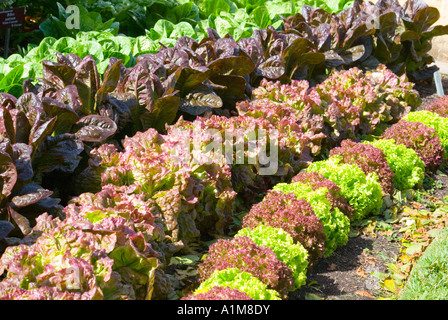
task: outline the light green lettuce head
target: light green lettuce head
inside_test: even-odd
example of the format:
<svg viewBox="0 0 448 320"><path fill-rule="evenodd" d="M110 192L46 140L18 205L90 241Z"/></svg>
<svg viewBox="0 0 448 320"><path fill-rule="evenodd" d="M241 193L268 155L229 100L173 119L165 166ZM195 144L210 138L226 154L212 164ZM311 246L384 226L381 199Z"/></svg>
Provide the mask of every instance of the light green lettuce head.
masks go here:
<svg viewBox="0 0 448 320"><path fill-rule="evenodd" d="M332 156L326 160L314 162L305 171L315 171L321 173L326 178L336 183L341 188L341 192L346 198L349 203L354 209L352 221L359 220L370 214L379 215L383 201L382 198L383 197L382 190L377 173L370 173L366 175L361 168L356 165L342 163L340 156Z"/></svg>
<svg viewBox="0 0 448 320"><path fill-rule="evenodd" d="M386 155L386 159L394 174L392 181L395 188L402 191L404 190L411 189L416 186L422 184L424 177L425 167L424 163L415 151L403 145L395 143L395 140L391 139L380 139L372 142L365 142L373 145L373 146L383 150Z"/></svg>
<svg viewBox="0 0 448 320"><path fill-rule="evenodd" d="M269 247L277 256L279 260L284 262L293 272L293 276L295 284L294 290L299 288L306 283L306 273L308 265L308 253L301 243L294 244L293 237L281 228L275 228L264 225L260 225L253 229L247 228L241 229L234 237L247 236L253 240L257 245Z"/></svg>
<svg viewBox="0 0 448 320"><path fill-rule="evenodd" d="M298 199L305 199L312 207L315 214L321 221L324 227L324 231L327 238L325 245L325 256L330 256L337 247L345 245L348 240L348 234L350 226L350 221L348 217L337 208L333 208L326 196L328 192L328 188L320 188L313 190L311 186L298 182L288 184L286 183L281 183L274 186L273 190L288 193L294 193Z"/></svg>
<svg viewBox="0 0 448 320"><path fill-rule="evenodd" d="M257 278L247 272L244 272L236 268L230 268L222 270L217 270L195 290L194 294L204 293L217 286L224 287L228 287L242 291L255 300L281 300L277 291L271 289L267 289L267 285L262 282Z"/></svg>

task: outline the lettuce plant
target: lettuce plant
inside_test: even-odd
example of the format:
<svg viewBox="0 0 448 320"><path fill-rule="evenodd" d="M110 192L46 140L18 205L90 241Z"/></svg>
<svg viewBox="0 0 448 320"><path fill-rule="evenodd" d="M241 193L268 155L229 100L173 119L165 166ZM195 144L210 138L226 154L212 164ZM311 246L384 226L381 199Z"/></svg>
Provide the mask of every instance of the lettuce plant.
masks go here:
<svg viewBox="0 0 448 320"><path fill-rule="evenodd" d="M181 298L181 300L255 300L246 293L242 291L237 289L233 289L229 287L223 287L217 286L212 288L208 291L203 293L193 294L186 296Z"/></svg>
<svg viewBox="0 0 448 320"><path fill-rule="evenodd" d="M407 147L415 150L424 163L427 171L434 172L440 167L444 160L445 156L445 150L442 148L440 140L435 130L419 122L410 122L405 120L401 120L387 129L382 136L383 139L393 139L396 143L405 145Z"/></svg>
<svg viewBox="0 0 448 320"><path fill-rule="evenodd" d="M360 167L366 175L372 172L376 173L379 178L379 181L382 187L384 194L392 195L394 189L392 181L394 174L387 162L385 153L381 150L370 145L354 142L350 140L343 140L340 147L334 148L330 151L330 156L339 155L343 162L349 164L354 164Z"/></svg>
<svg viewBox="0 0 448 320"><path fill-rule="evenodd" d="M78 176L77 187L84 189L98 189L112 183L116 188L128 190L129 193L144 195L146 200L152 199L159 208L164 219L165 231L174 241L182 240L187 245L191 242L197 240L201 232L223 234L232 222L233 207L236 194L232 188L230 167L226 163L223 155L218 155L210 161L212 154L198 153L195 157L175 152L184 149L178 147L182 142L177 135L163 136L153 129L149 129L123 141L124 151L120 152L112 145L106 144L92 151L91 165Z"/></svg>
<svg viewBox="0 0 448 320"><path fill-rule="evenodd" d="M150 299L158 295L154 293L155 270L159 265L157 252L148 241L164 239L163 230L156 222L152 211L156 208L143 205L138 197L124 195L109 195L100 198L104 205L90 203L79 206L72 205L66 208L66 216L65 220L53 219L47 214L41 215L34 230L37 234L24 238L21 244L7 248L0 260L0 270L2 274L7 271L6 275L0 283L0 297L10 299L104 299L108 300L121 299Z"/></svg>
<svg viewBox="0 0 448 320"><path fill-rule="evenodd" d="M431 42L435 37L448 34L448 25L435 25L441 16L438 8L429 6L422 1L416 0L407 0L403 5L401 12L399 12L401 20L401 27L405 27L401 31L401 41L403 45L400 56L394 63L404 69L410 79L415 82L420 80L424 80L432 78L434 71L439 69L435 66L428 67L435 59L428 53L431 49Z"/></svg>
<svg viewBox="0 0 448 320"><path fill-rule="evenodd" d="M273 123L275 127L281 128L285 118L300 124L304 133L309 139L309 145L312 155L318 155L321 150L322 141L326 139L326 135L322 132L324 124L323 118L320 114L324 111L321 108L321 101L318 95L314 94L308 94L309 90L309 83L306 81L300 81L292 80L289 85L282 84L278 81L274 82L263 79L258 87L252 91L252 100L248 101L240 102L236 106L240 115L251 116L257 118L261 117Z"/></svg>
<svg viewBox="0 0 448 320"><path fill-rule="evenodd" d="M308 145L309 139L300 125L286 118L282 120L280 126L261 117L257 118L249 116L235 116L230 118L222 116L212 116L208 118L198 117L192 122L181 119L174 125L168 127L167 136L176 136L181 139L190 138L191 145L190 150L206 150L208 145L212 143L225 154L226 161L231 169L232 187L242 199L256 199L258 195L265 192L274 184L288 179L307 165L311 158ZM266 151L276 147L278 162L274 158L262 160L264 147L262 141L265 141ZM253 149L249 147L257 143ZM265 131L265 137L261 134ZM196 147L192 141L196 141ZM223 159L218 154L218 158Z"/></svg>
<svg viewBox="0 0 448 320"><path fill-rule="evenodd" d="M379 139L371 142L364 142L382 150L386 155L387 162L394 173L393 182L395 188L402 191L404 190L411 189L422 184L423 183L425 167L424 168L424 163L413 149L408 148L404 145L395 143L394 139Z"/></svg>
<svg viewBox="0 0 448 320"><path fill-rule="evenodd" d="M321 188L313 190L311 186L303 184L299 182L289 184L285 183L278 184L272 189L275 191L281 191L285 193L293 193L297 199L304 199L311 204L313 210L324 226L324 230L326 237L324 257L330 256L338 246L342 246L346 244L348 240L348 234L350 227L350 219L345 215L336 207L332 207L326 196L329 191L325 188Z"/></svg>
<svg viewBox="0 0 448 320"><path fill-rule="evenodd" d="M223 287L227 287L245 292L248 296L255 300L281 300L278 292L272 289L268 289L267 285L251 274L236 268L227 268L229 269L218 270L214 271L210 277L200 284L198 288L194 291L194 295L205 293L217 286Z"/></svg>
<svg viewBox="0 0 448 320"><path fill-rule="evenodd" d="M376 70L365 72L356 67L346 70L333 72L327 79L315 88L323 104L326 134L331 148L335 146L343 140L348 139L354 140L359 135L367 135L378 132L387 124L396 122L406 113L417 107L421 101L417 91L413 89L413 84L407 81L406 76L398 77L384 66L380 65Z"/></svg>
<svg viewBox="0 0 448 320"><path fill-rule="evenodd" d="M411 112L402 119L412 122L419 122L435 130L437 135L440 139L441 144L445 151L446 155L448 151L448 119L443 117L436 113L431 112L426 110L417 111Z"/></svg>
<svg viewBox="0 0 448 320"><path fill-rule="evenodd" d="M269 247L277 255L278 259L286 264L292 271L292 276L294 279L294 291L306 283L306 273L308 265L308 254L305 248L299 243L294 243L292 236L282 229L268 226L260 224L260 225L253 229L245 228L239 230L235 237L247 236L257 244L257 245Z"/></svg>
<svg viewBox="0 0 448 320"><path fill-rule="evenodd" d="M426 106L425 106L423 110L429 111L435 113L444 118L448 117L448 96L446 95L442 97L441 97L432 103Z"/></svg>
<svg viewBox="0 0 448 320"><path fill-rule="evenodd" d="M240 103L236 106L240 113L257 117L265 116L269 119L281 119L287 115L290 119L299 123L305 129L310 139L310 145L313 155L318 154L322 149L331 149L345 139L355 139L358 135L362 135L381 132L385 126L396 122L407 112L422 103L417 91L413 89L413 84L408 81L405 76L398 77L381 64L375 70L363 72L360 68L354 67L348 70L333 71L326 80L311 89L308 81L292 81L287 84L272 81L262 80L259 87L252 91L252 101Z"/></svg>
<svg viewBox="0 0 448 320"><path fill-rule="evenodd" d="M266 284L270 289L274 289L282 295L285 295L294 288L294 280L292 276L293 272L284 262L279 259L272 249L266 246L258 245L250 238L246 236L241 236L230 239L220 239L209 247L207 256L199 266L197 270L199 282L204 282L210 277L215 270L223 270L229 268L236 268L242 271L248 272Z"/></svg>
<svg viewBox="0 0 448 320"><path fill-rule="evenodd" d="M299 182L306 185L310 186L314 190L321 188L325 188L329 191L326 193L326 197L332 206L332 209L337 208L342 212L348 217L351 218L353 214L354 209L350 205L345 197L341 194L341 188L337 184L330 180L326 178L321 174L317 172L312 172L300 171L297 175L293 177L291 181L292 183Z"/></svg>
<svg viewBox="0 0 448 320"><path fill-rule="evenodd" d="M346 198L354 210L352 218L352 221L356 221L365 217L369 214L378 215L383 202L382 197L382 190L377 174L373 172L366 175L357 165L343 163L341 156L333 156L326 160L314 162L305 170L308 172L314 171L320 173L326 178L336 183L341 188L341 192Z"/></svg>
<svg viewBox="0 0 448 320"><path fill-rule="evenodd" d="M4 73L4 77L0 77L0 92L10 94L16 97L18 97L23 93L22 82L23 84L24 66L20 64L9 70L4 72L0 72L0 74ZM0 58L0 70L2 69L2 61Z"/></svg>
<svg viewBox="0 0 448 320"><path fill-rule="evenodd" d="M369 27L368 15L361 10L360 5L357 3L336 14L332 14L324 10L326 6L314 8L308 5L304 5L301 12L289 17L284 20L284 30L299 34L303 38L311 40L318 52L324 54L325 58L316 68L314 76L318 78L323 75L327 69L335 68L346 69L356 64L360 63L371 55L372 45L372 39L375 29Z"/></svg>
<svg viewBox="0 0 448 320"><path fill-rule="evenodd" d="M313 42L306 38L302 37L297 33L290 32L278 31L272 25L266 28L253 31L252 39L246 40L241 38L239 41L246 52L252 52L251 56L255 65L254 71L251 75L250 83L252 87L257 87L263 77L269 80L278 80L288 83L293 79L298 80L306 79L311 72L314 66L321 63L325 60L325 55L317 50Z"/></svg>
<svg viewBox="0 0 448 320"><path fill-rule="evenodd" d="M315 263L324 254L326 237L323 224L315 214L310 204L304 199L298 200L293 193L286 194L285 192L269 190L262 201L252 206L251 210L243 217L242 228L248 228L253 229L261 225L269 226L275 228L281 229L288 233L292 238L294 243L301 243L308 252L308 260L310 265Z"/></svg>
<svg viewBox="0 0 448 320"><path fill-rule="evenodd" d="M60 199L52 198L54 189L46 185L47 179L56 173L61 177L66 177L73 173L80 163L81 155L85 147L83 139L78 134L78 130L71 133L69 129L74 127L79 118L73 110L51 98L41 99L32 93L23 94L19 99L5 93L0 93L0 145L2 172L0 183L3 187L0 196L0 220L9 220L14 222L15 231L11 230L15 236L25 235L29 232L35 218L40 214L47 212L56 216L61 213ZM82 120L79 124L83 123L87 119Z"/></svg>
<svg viewBox="0 0 448 320"><path fill-rule="evenodd" d="M117 34L119 29L119 22L114 22L114 18L104 22L100 13L94 12L89 12L82 4L77 4L80 16L79 19L80 25L79 29L75 28L69 29L66 23L70 15L67 13L65 8L59 3L57 3L58 7L58 17L52 16L42 22L39 26L39 28L43 33L45 37L53 37L58 39L67 36L75 37L77 32L82 31L88 31L111 32Z"/></svg>

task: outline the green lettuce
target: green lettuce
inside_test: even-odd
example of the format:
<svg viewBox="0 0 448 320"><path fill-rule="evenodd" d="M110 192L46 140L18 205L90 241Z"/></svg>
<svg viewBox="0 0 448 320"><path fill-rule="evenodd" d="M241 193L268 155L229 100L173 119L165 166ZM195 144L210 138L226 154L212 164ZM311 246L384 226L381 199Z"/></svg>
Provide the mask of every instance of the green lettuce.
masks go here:
<svg viewBox="0 0 448 320"><path fill-rule="evenodd" d="M242 291L255 300L281 300L277 291L271 289L267 289L267 285L262 282L258 279L247 272L243 272L235 268L229 268L222 270L217 270L195 290L194 294L198 294L207 292L217 286L224 287L228 287Z"/></svg>
<svg viewBox="0 0 448 320"><path fill-rule="evenodd" d="M324 177L336 183L341 188L341 192L347 199L350 205L355 209L351 221L359 220L371 213L375 215L379 214L383 202L382 197L382 189L377 174L373 172L367 175L356 165L346 164L341 161L341 157L337 156L333 156L328 159L312 163L305 171L315 171L324 175Z"/></svg>
<svg viewBox="0 0 448 320"><path fill-rule="evenodd" d="M308 251L299 243L294 244L293 237L281 228L275 228L261 224L254 229L246 228L241 229L234 237L247 236L253 240L257 245L270 247L277 256L279 260L284 262L293 272L293 276L295 283L294 289L297 289L306 283L306 273L308 265Z"/></svg>
<svg viewBox="0 0 448 320"><path fill-rule="evenodd" d="M348 234L350 226L350 219L342 212L337 207L333 208L326 196L329 191L327 188L320 188L313 190L312 186L307 185L299 182L289 184L283 183L278 184L272 189L275 191L281 191L285 193L294 193L298 199L305 199L312 207L316 215L322 222L327 239L325 243L325 256L327 257L331 255L338 246L342 246L346 244L348 240Z"/></svg>

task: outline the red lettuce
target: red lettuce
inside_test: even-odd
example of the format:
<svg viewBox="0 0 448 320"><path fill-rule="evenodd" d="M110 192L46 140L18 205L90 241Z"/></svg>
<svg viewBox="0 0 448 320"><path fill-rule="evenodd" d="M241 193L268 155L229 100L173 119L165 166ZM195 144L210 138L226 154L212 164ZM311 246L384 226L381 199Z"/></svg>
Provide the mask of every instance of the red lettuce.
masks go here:
<svg viewBox="0 0 448 320"><path fill-rule="evenodd" d="M401 120L387 129L382 136L383 139L394 139L397 144L402 144L409 148L414 149L424 163L427 171L434 172L441 166L445 158L445 151L441 144L440 139L435 130L419 122L412 122L404 120Z"/></svg>
<svg viewBox="0 0 448 320"><path fill-rule="evenodd" d="M37 234L25 237L20 245L8 247L0 260L0 273L7 271L6 276L0 283L0 297L7 299L117 299L142 299L155 298L159 294L166 296L168 288L162 293L154 291L155 271L159 264L159 254L151 244L153 240L159 241L164 238L163 230L156 222L153 215L154 207L146 206L134 196L118 195L112 191L107 194L99 195L99 200L92 195L80 200L81 205L70 204L65 210L66 216L65 220L53 219L47 215L43 215L33 231Z"/></svg>
<svg viewBox="0 0 448 320"><path fill-rule="evenodd" d="M382 65L375 70L366 72L355 67L348 70L334 71L325 81L311 89L307 81L292 81L288 84L263 80L259 88L253 90L252 101L248 102L241 102L236 106L240 114L252 116L257 118L264 117L278 127L282 126L281 122L286 118L299 124L309 139L309 145L314 156L324 149L331 149L345 139L354 139L358 136L382 132L387 125L397 122L405 113L418 106L421 102L419 95L413 88L413 84L407 81L406 76L398 77Z"/></svg>
<svg viewBox="0 0 448 320"><path fill-rule="evenodd" d="M89 167L82 173L77 181L82 186L86 181L90 181L89 185L99 188L111 183L117 188L130 193L144 195L145 199L152 199L159 208L164 221L166 232L174 241L182 240L186 244L197 239L201 232L223 234L233 221L232 217L235 192L232 188L230 169L222 155L219 161L210 162L208 156L193 158L189 152L188 157L177 152L184 151L181 136L175 134L164 136L151 129L146 131L138 133L131 138L126 138L123 143L125 150L121 152L111 145L104 145L93 152L93 157Z"/></svg>
<svg viewBox="0 0 448 320"><path fill-rule="evenodd" d="M229 268L236 268L242 271L247 272L258 278L270 288L275 290L284 295L291 291L294 286L294 280L292 277L292 270L283 262L279 260L274 252L268 247L258 245L247 236L241 236L231 240L225 239L220 239L209 247L209 252L206 258L198 267L198 280L202 282L208 279L215 270L223 270Z"/></svg>
<svg viewBox="0 0 448 320"><path fill-rule="evenodd" d="M306 200L302 199L298 200L294 194L269 190L264 200L253 206L247 215L244 216L242 223L242 228L254 228L261 224L277 228L281 228L291 235L295 243L300 243L307 249L309 257L308 259L310 264L315 263L324 253L326 237L323 224L315 214L311 206Z"/></svg>
<svg viewBox="0 0 448 320"><path fill-rule="evenodd" d="M350 205L347 200L342 194L339 186L331 180L327 179L321 174L317 172L310 172L302 171L292 178L291 183L298 182L312 187L312 190L316 190L320 188L327 188L328 190L326 197L332 206L332 209L337 208L347 216L351 219L352 218L354 209Z"/></svg>
<svg viewBox="0 0 448 320"><path fill-rule="evenodd" d="M185 297L181 298L181 300L255 300L250 297L245 293L237 289L233 289L229 287L221 287L217 286L204 293L192 294Z"/></svg>
<svg viewBox="0 0 448 320"><path fill-rule="evenodd" d="M424 107L424 110L432 112L437 114L442 117L448 117L448 96L446 95L445 95L434 102Z"/></svg>
<svg viewBox="0 0 448 320"><path fill-rule="evenodd" d="M354 139L359 135L366 135L381 132L387 124L395 123L406 113L419 106L421 100L417 92L413 88L413 84L407 81L405 76L399 77L383 66L379 66L376 70L363 73L360 69L355 67L346 71L335 72L327 79L315 88L322 101L325 112L323 115L326 123L325 132L328 138L329 147L333 147L345 139Z"/></svg>
<svg viewBox="0 0 448 320"><path fill-rule="evenodd" d="M226 155L224 160L230 166L232 187L241 199L255 199L260 194L266 191L272 186L280 181L288 179L305 167L311 159L308 146L308 139L299 124L287 118L282 119L282 126L277 127L264 118L256 118L248 116L237 116L229 118L221 116L213 116L209 118L197 118L193 123L181 119L174 125L169 127L167 136L187 137L192 145L195 140L197 144L196 149L205 150L208 144L215 141L223 153L212 153L207 157L213 156L222 161L222 154ZM261 161L263 146L268 150L277 149L277 160L272 152L266 162ZM193 144L190 149L195 150ZM260 134L264 131L265 137ZM243 152L238 152L240 147ZM221 140L215 140L214 136ZM248 146L254 146L253 150Z"/></svg>
<svg viewBox="0 0 448 320"><path fill-rule="evenodd" d="M343 140L340 147L333 148L330 152L330 156L338 155L343 162L349 164L354 164L361 168L366 175L370 174L372 171L378 175L379 181L383 190L384 194L392 195L394 190L394 186L392 181L394 176L394 173L387 162L386 155L382 150L371 145L354 142L350 140Z"/></svg>

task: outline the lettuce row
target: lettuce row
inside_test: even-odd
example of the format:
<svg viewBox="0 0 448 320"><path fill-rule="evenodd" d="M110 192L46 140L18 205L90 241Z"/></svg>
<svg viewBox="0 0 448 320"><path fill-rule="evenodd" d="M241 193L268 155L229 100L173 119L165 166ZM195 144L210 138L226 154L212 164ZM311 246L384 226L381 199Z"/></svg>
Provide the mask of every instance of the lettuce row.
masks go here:
<svg viewBox="0 0 448 320"><path fill-rule="evenodd" d="M383 194L376 172L366 174L358 165L342 163L340 155L333 155L329 159L312 163L304 172L316 172L326 179L333 180L340 189L341 194L347 197L347 201L354 209L352 220L358 220L370 213L379 214L382 203ZM350 226L350 219L336 207L331 205L326 196L329 192L327 188L313 188L313 180L306 181L305 177L301 178L306 182L279 183L268 193L269 197L265 198L260 204L272 198L275 192L290 193L294 194L297 199L303 198L312 205L313 210L323 223L327 238L325 244L325 256L331 255L338 245L345 245L348 239L348 233ZM397 177L394 181L400 191L402 186L398 183L404 178L409 179L408 186L412 188L423 181L424 164L415 151L402 145L396 145L393 139L381 139L373 142L365 142L383 151L391 168ZM277 241L271 239L273 233L287 234L290 239L286 241L291 247L294 243L290 235L282 229L274 228L265 225L261 223L256 227L241 229L234 237L249 236L259 245L269 245L280 258L282 256L278 253L280 245L284 253L285 240ZM337 223L332 223L332 217L334 222L340 219L339 228ZM306 278L306 269L302 276ZM293 179L299 181L301 179Z"/></svg>
<svg viewBox="0 0 448 320"><path fill-rule="evenodd" d="M312 163L303 173L317 173L326 179L335 182L343 195L347 197L348 203L355 209L352 220L358 220L370 213L379 214L383 195L377 174L362 168L355 164L342 163L341 157L334 153L329 159ZM368 144L381 150L394 174L393 185L399 190L404 190L422 184L425 166L423 162L414 149L401 144L397 144L391 139L380 139L372 142L367 141L363 144ZM315 199L313 210L323 223L327 236L327 241L325 245L325 249L331 248L332 238L328 231L335 226L324 220L322 213L335 209L342 214L338 209L331 206L325 195L329 193L327 188L317 188L312 178L300 177L290 184L282 183L276 185L264 200L254 207L258 206L273 198L276 192L280 191L285 193L292 192L298 198L303 197L313 205L313 190ZM241 229L234 237L249 236L260 245L269 245L279 256L278 249L280 241L274 241L270 239L273 230L282 230L282 233L287 234L283 229L266 226L263 222L254 217L252 225L261 223L255 227ZM326 256L330 254L334 249L326 250ZM288 242L291 246L293 242L292 237ZM348 220L347 227L348 232L350 220L344 216ZM416 131L420 126L412 126ZM305 180L303 184L296 181ZM284 242L280 245L284 249ZM346 244L341 240L341 245ZM303 190L298 188L299 184ZM303 276L306 277L306 270ZM431 137L436 137L433 133Z"/></svg>
<svg viewBox="0 0 448 320"><path fill-rule="evenodd" d="M312 154L317 155L323 150L329 150L337 146L344 140L349 139L354 140L360 135L367 135L382 131L384 127L400 120L403 115L419 106L422 102L417 92L414 88L414 84L408 81L404 75L400 77L393 73L383 65L379 65L376 70L364 72L356 67L346 70L333 71L324 81L312 88L308 80L297 81L293 80L286 85L278 81L270 81L263 79L258 87L254 89L252 93L253 99L249 102L242 102L237 105L240 113L258 118L264 117L273 121L277 121L287 117L306 128L306 134L310 137Z"/></svg>

